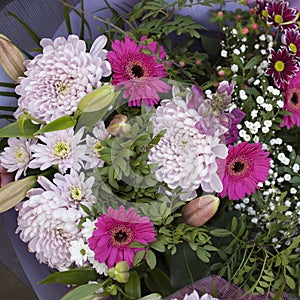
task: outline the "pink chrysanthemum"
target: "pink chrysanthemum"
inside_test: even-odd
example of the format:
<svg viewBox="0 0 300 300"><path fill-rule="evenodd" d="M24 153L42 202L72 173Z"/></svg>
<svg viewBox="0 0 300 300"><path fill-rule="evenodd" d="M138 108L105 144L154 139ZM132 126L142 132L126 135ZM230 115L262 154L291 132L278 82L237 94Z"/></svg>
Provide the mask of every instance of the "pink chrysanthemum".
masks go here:
<svg viewBox="0 0 300 300"><path fill-rule="evenodd" d="M139 242L143 244L147 244L156 240L155 236L156 236L153 224L148 217L142 217L135 212L134 208L130 208L127 212L123 205L118 209L108 208L108 212L99 217L96 224L96 228L92 235L88 240L89 247L95 252L95 259L101 263L106 263L108 267L112 267L120 261L127 261L130 266L132 265L135 253L145 249L143 248L131 248L130 245L133 242Z"/></svg>
<svg viewBox="0 0 300 300"><path fill-rule="evenodd" d="M143 50L146 46L139 46L127 37L126 36L124 41L115 40L112 44L113 51L108 52L107 57L112 66L113 74L113 79L111 83L119 87L124 84L125 89L124 94L124 98L129 98L128 106L141 106L143 99L147 105L153 105L159 102L158 92L165 93L170 89L169 85L159 80L167 75L164 65L157 62L155 57L144 53Z"/></svg>
<svg viewBox="0 0 300 300"><path fill-rule="evenodd" d="M236 200L244 198L246 194L249 195L253 193L258 187L258 182L264 182L269 173L270 163L271 158L268 158L269 152L264 151L260 143L250 144L247 142L243 142L234 146L229 145L229 152L225 162L223 180L222 179L223 186L223 190L220 194L221 198L227 196L231 200Z"/></svg>
<svg viewBox="0 0 300 300"><path fill-rule="evenodd" d="M284 116L283 119L283 124L280 126L285 126L289 129L293 127L295 125L300 126L300 70L295 77L292 80L285 91L284 109L292 113L292 115L290 116Z"/></svg>
<svg viewBox="0 0 300 300"><path fill-rule="evenodd" d="M43 49L42 53L37 55L34 59L25 61L26 72L25 77L21 78L20 83L16 88L16 93L21 96L18 100L19 107L15 115L17 117L25 111L29 112L35 118L40 119L48 123L57 118L67 115L72 115L76 110L78 104L82 97L91 92L92 90L101 86L101 78L111 75L111 68L109 63L106 59L106 50L103 49L107 41L105 36L98 37L94 42L91 48L90 52L86 52L86 46L85 42L75 35L69 35L67 39L59 37L53 41L46 38L42 39L40 43Z"/></svg>
<svg viewBox="0 0 300 300"><path fill-rule="evenodd" d="M277 87L281 89L284 89L286 85L290 82L291 78L295 76L298 70L299 70L297 61L295 60L293 55L289 53L287 49L283 48L284 49L279 49L277 52L273 49L270 50L271 56L270 56L268 69L266 71L266 75L271 76L274 78L274 82Z"/></svg>

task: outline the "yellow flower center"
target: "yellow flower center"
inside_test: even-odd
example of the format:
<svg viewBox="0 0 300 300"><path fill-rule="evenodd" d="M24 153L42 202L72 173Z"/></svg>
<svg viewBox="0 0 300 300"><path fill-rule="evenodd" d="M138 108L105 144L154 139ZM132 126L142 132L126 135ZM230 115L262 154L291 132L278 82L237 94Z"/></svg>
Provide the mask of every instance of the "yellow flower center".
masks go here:
<svg viewBox="0 0 300 300"><path fill-rule="evenodd" d="M24 162L24 156L22 150L18 150L15 154L15 156L18 162Z"/></svg>
<svg viewBox="0 0 300 300"><path fill-rule="evenodd" d="M83 196L83 193L81 189L79 189L81 188L77 186L73 186L70 191L71 198L76 201L78 201L78 202L82 200Z"/></svg>
<svg viewBox="0 0 300 300"><path fill-rule="evenodd" d="M96 154L99 159L101 155L100 156L100 151L105 147L100 143L102 142L98 141L94 144L93 149L94 153Z"/></svg>
<svg viewBox="0 0 300 300"><path fill-rule="evenodd" d="M269 15L268 14L266 10L262 10L262 12L261 13L264 18L268 18Z"/></svg>
<svg viewBox="0 0 300 300"><path fill-rule="evenodd" d="M294 43L290 43L289 46L290 49L294 54L297 53L297 47Z"/></svg>
<svg viewBox="0 0 300 300"><path fill-rule="evenodd" d="M282 16L277 14L277 15L274 16L274 21L279 24L283 23L283 19Z"/></svg>
<svg viewBox="0 0 300 300"><path fill-rule="evenodd" d="M70 148L69 144L68 144L65 142L60 142L55 145L53 151L54 149L54 154L55 154L57 158L64 158L68 156L70 152Z"/></svg>
<svg viewBox="0 0 300 300"><path fill-rule="evenodd" d="M274 65L275 70L279 72L282 72L284 70L285 66L283 62L281 61L276 61L276 63Z"/></svg>

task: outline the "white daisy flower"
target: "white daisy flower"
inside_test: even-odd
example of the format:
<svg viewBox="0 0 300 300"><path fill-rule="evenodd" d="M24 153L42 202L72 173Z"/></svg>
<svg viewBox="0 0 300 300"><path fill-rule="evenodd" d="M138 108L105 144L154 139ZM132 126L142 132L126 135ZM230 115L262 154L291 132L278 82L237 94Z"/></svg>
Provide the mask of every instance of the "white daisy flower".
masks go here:
<svg viewBox="0 0 300 300"><path fill-rule="evenodd" d="M74 135L74 130L70 128L66 130L62 130L54 132L48 132L44 134L36 137L43 143L38 143L35 145L31 145L30 150L31 148L33 160L29 163L29 167L34 169L37 168L44 170L52 166L57 165L60 172L65 173L68 169L72 169L78 172L83 165L87 158L85 154L86 149L85 145L80 145L84 131L83 127Z"/></svg>
<svg viewBox="0 0 300 300"><path fill-rule="evenodd" d="M70 242L70 248L69 248L71 255L71 260L77 265L75 266L81 267L87 264L88 262L88 256L87 254L89 250L88 244L81 238L77 240L75 240Z"/></svg>

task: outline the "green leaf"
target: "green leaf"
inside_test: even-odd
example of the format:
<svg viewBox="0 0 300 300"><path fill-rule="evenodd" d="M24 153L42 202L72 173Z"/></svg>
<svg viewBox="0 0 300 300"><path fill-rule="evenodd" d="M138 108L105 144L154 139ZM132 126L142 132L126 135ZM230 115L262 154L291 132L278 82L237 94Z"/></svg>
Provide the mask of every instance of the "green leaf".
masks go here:
<svg viewBox="0 0 300 300"><path fill-rule="evenodd" d="M103 285L102 283L97 283L99 284L88 284L82 285L74 289L61 298L61 300L78 300L93 299L88 296L92 296L96 291L100 289ZM95 298L94 295L93 298Z"/></svg>
<svg viewBox="0 0 300 300"><path fill-rule="evenodd" d="M145 274L145 283L150 292L153 292L161 294L164 298L168 296L174 292L174 291L170 283L170 279L164 272L159 269L155 268L157 269L151 270Z"/></svg>
<svg viewBox="0 0 300 300"><path fill-rule="evenodd" d="M147 250L146 253L146 261L148 265L151 268L149 269L154 269L156 265L156 257L153 251L149 250Z"/></svg>
<svg viewBox="0 0 300 300"><path fill-rule="evenodd" d="M229 230L225 229L214 229L210 231L210 234L216 237L226 237L232 234L231 233Z"/></svg>
<svg viewBox="0 0 300 300"><path fill-rule="evenodd" d="M155 242L151 244L151 248L155 249L157 251L161 252L165 252L166 249L164 244L161 242L157 240L156 242L155 240Z"/></svg>
<svg viewBox="0 0 300 300"><path fill-rule="evenodd" d="M259 55L252 57L245 66L244 68L245 70L250 69L251 69L255 66L257 66L261 59L261 56Z"/></svg>
<svg viewBox="0 0 300 300"><path fill-rule="evenodd" d="M59 272L57 272L53 273L41 281L40 284L52 283L53 282L68 285L76 284L77 285L81 285L86 283L90 281L96 281L99 277L95 270L86 269L82 268L83 269L75 269Z"/></svg>
<svg viewBox="0 0 300 300"><path fill-rule="evenodd" d="M13 12L7 11L6 13L11 16L13 17L21 24L38 46L40 46L40 44L39 44L41 39L40 38L28 25L28 24L15 14Z"/></svg>
<svg viewBox="0 0 300 300"><path fill-rule="evenodd" d="M286 283L290 288L292 290L294 290L296 286L296 284L293 278L287 275L285 275L285 279Z"/></svg>
<svg viewBox="0 0 300 300"><path fill-rule="evenodd" d="M144 257L146 251L144 250L137 252L134 257L133 264L133 266L137 266L142 260Z"/></svg>
<svg viewBox="0 0 300 300"><path fill-rule="evenodd" d="M132 271L131 270L130 275L128 282L125 285L125 291L128 296L133 299L139 299L141 296L141 288L140 279L139 275L137 271Z"/></svg>
<svg viewBox="0 0 300 300"><path fill-rule="evenodd" d="M232 54L233 61L234 61L242 71L243 67L243 63L244 64L242 60L238 55L234 54Z"/></svg>
<svg viewBox="0 0 300 300"><path fill-rule="evenodd" d="M21 132L20 127L18 122L15 122L8 125L0 129L0 137L19 137L32 138L34 137L34 133L40 128L40 125L36 124L33 124L30 119L29 121L28 119L23 122L23 133Z"/></svg>
<svg viewBox="0 0 300 300"><path fill-rule="evenodd" d="M0 213L8 210L13 207L21 201L26 197L26 193L36 185L37 177L35 176L28 176L26 178L11 182L7 184L0 188Z"/></svg>
<svg viewBox="0 0 300 300"><path fill-rule="evenodd" d="M72 33L72 28L70 18L70 14L69 9L66 5L64 8L64 19L68 33L68 35L71 35Z"/></svg>
<svg viewBox="0 0 300 300"><path fill-rule="evenodd" d="M35 132L35 135L42 134L47 132L51 132L55 131L64 130L68 128L73 127L75 126L76 122L74 118L68 115L65 115L53 121L42 127L42 128Z"/></svg>

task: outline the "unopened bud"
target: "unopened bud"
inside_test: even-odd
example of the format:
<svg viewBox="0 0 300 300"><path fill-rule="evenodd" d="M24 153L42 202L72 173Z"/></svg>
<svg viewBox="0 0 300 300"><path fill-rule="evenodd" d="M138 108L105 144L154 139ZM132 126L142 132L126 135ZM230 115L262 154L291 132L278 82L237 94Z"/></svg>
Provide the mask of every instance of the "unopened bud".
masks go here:
<svg viewBox="0 0 300 300"><path fill-rule="evenodd" d="M198 227L204 224L214 216L217 211L220 202L219 198L213 195L204 195L193 200L184 206L182 210L182 221L189 225L196 227Z"/></svg>
<svg viewBox="0 0 300 300"><path fill-rule="evenodd" d="M24 73L26 69L23 63L25 60L25 58L23 54L5 35L1 34L0 35L0 64L11 79L12 79L16 84L19 77L24 75Z"/></svg>
<svg viewBox="0 0 300 300"><path fill-rule="evenodd" d="M106 130L110 135L115 136L119 135L121 133L125 133L129 131L130 131L131 125L125 122L127 122L127 116L120 114L119 114L115 116L114 117L110 123Z"/></svg>
<svg viewBox="0 0 300 300"><path fill-rule="evenodd" d="M126 283L129 279L130 275L129 270L130 269L128 264L126 261L122 261L118 263L117 263L115 267L109 269L108 271L108 275L120 283Z"/></svg>

